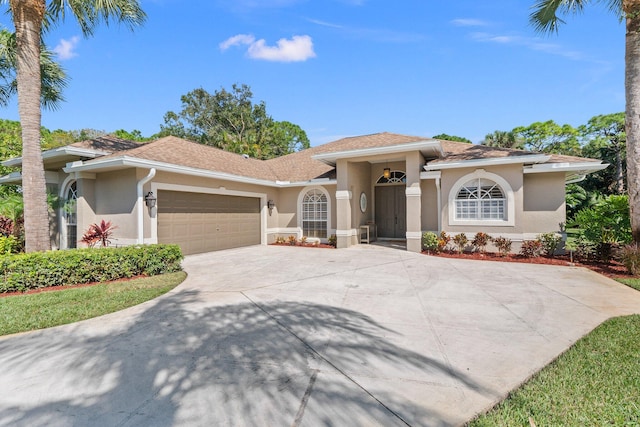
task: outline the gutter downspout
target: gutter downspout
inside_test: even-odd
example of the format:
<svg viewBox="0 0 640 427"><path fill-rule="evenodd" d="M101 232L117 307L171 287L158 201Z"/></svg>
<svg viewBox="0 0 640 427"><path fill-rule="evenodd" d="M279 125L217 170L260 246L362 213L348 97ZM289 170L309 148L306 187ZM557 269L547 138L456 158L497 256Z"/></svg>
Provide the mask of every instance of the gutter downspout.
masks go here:
<svg viewBox="0 0 640 427"><path fill-rule="evenodd" d="M137 232L138 230L137 244L144 244L144 203L143 186L151 180L155 176L156 172L156 168L151 168L147 176L138 181L137 186Z"/></svg>
<svg viewBox="0 0 640 427"><path fill-rule="evenodd" d="M438 232L439 234L442 230L442 211L441 190L441 184L440 179L439 177L435 179L436 188L437 192L437 200L438 220Z"/></svg>

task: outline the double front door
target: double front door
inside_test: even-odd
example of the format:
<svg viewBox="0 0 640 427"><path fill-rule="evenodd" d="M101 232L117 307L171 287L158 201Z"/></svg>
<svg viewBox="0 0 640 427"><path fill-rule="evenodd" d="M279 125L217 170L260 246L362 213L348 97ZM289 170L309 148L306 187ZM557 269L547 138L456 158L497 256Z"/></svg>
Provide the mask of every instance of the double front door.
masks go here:
<svg viewBox="0 0 640 427"><path fill-rule="evenodd" d="M378 236L384 238L399 238L404 239L406 236L406 204L405 185L390 185L386 186L379 186L375 187L375 206L375 214Z"/></svg>

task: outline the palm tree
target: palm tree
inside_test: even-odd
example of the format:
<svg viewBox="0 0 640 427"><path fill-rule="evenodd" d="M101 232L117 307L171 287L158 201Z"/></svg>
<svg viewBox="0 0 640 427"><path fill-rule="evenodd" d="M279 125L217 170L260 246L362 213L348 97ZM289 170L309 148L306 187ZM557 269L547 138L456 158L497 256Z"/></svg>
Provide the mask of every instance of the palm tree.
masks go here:
<svg viewBox="0 0 640 427"><path fill-rule="evenodd" d="M626 102L627 172L631 227L634 242L640 243L640 2L636 0L597 0L601 3L605 3L610 11L626 21L625 86ZM535 29L541 32L557 32L559 24L564 22L557 14L574 14L583 10L590 0L539 0L535 3L533 12L530 16L530 20Z"/></svg>
<svg viewBox="0 0 640 427"><path fill-rule="evenodd" d="M512 148L523 149L524 142L512 131L501 131L497 130L492 133L487 134L481 144L492 147Z"/></svg>
<svg viewBox="0 0 640 427"><path fill-rule="evenodd" d="M85 36L91 36L98 23L104 21L107 25L111 21L126 23L131 29L143 22L146 17L137 0L76 0L72 2L64 0L0 0L4 3L8 3L15 28L17 54L16 73L18 100L18 108L22 129L22 184L25 208L24 214L25 224L25 251L30 252L50 249L49 228L44 168L40 147L41 112L40 105L42 94L40 58L40 51L43 30L63 19L68 11L73 15Z"/></svg>

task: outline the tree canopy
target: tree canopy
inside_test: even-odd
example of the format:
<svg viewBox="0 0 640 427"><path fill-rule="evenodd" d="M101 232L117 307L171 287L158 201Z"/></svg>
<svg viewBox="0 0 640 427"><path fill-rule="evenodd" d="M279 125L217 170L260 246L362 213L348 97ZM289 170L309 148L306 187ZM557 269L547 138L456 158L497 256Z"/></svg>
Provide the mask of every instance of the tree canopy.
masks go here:
<svg viewBox="0 0 640 427"><path fill-rule="evenodd" d="M433 136L434 139L438 139L442 140L453 141L469 143L472 143L472 141L464 137L457 136L453 135L449 135L445 133L443 133Z"/></svg>
<svg viewBox="0 0 640 427"><path fill-rule="evenodd" d="M267 112L265 101L253 103L253 94L249 86L234 84L230 92L223 88L211 94L201 87L181 96L182 108L180 112L168 111L164 117L164 123L158 136L172 135L240 154L246 154L257 159L267 159L291 153L309 147L309 141L307 135L299 126L292 123L275 121Z"/></svg>

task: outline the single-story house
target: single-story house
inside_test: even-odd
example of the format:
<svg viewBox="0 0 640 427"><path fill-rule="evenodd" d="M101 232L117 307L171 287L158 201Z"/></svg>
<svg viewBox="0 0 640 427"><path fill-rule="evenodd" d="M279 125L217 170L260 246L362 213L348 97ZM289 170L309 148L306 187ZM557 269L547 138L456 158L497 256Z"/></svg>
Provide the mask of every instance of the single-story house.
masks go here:
<svg viewBox="0 0 640 427"><path fill-rule="evenodd" d="M124 245L142 243L177 243L188 254L273 242L279 237L304 236L325 240L332 235L337 236L337 248L344 248L356 244L367 229L379 239L406 239L407 250L420 252L422 232L468 233L470 238L479 231L520 241L534 238L541 233L559 231L565 219L565 184L578 181L587 174L607 167L600 160L545 154L389 133L346 138L274 159L258 160L169 136L149 143L139 144L109 136L81 142L43 152L48 188L67 202L57 212L52 234L52 246L60 249L76 247L79 239L90 224L107 220L118 226L113 244ZM0 184L19 184L22 176L17 172L0 178ZM21 157L1 162L6 166L21 166Z"/></svg>

